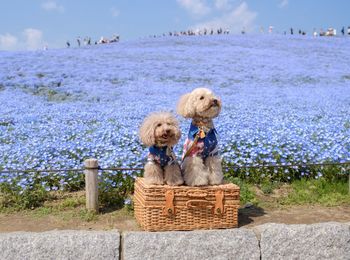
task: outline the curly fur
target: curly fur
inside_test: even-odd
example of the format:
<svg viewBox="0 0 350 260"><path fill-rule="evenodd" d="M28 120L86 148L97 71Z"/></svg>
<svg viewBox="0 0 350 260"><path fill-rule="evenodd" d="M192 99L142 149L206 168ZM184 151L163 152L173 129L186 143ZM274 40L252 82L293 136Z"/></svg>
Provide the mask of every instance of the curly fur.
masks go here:
<svg viewBox="0 0 350 260"><path fill-rule="evenodd" d="M162 147L166 146L171 147L178 143L181 136L181 133L177 119L169 112L157 112L153 113L146 117L139 129L139 135L141 140L143 144L149 147L152 146ZM183 180L179 164L177 162L172 165L168 165L163 168L157 164L147 162L144 168L144 175L146 183L151 184L156 184L161 185L165 183L172 186L179 185L183 184Z"/></svg>
<svg viewBox="0 0 350 260"><path fill-rule="evenodd" d="M150 114L148 117L146 117L141 126L139 132L140 138L143 144L149 147L158 143L162 141L162 135L167 133L168 130L172 135L165 143L161 145L168 146L172 146L176 144L179 140L181 136L181 133L177 119L169 112L158 112Z"/></svg>
<svg viewBox="0 0 350 260"><path fill-rule="evenodd" d="M193 124L197 125L199 122L203 127L203 123L208 128L214 128L212 119L218 116L221 110L222 104L220 98L216 97L212 91L206 88L196 88L190 93L183 95L180 99L177 106L177 112L184 117L192 119ZM202 158L194 156L196 157L185 157L182 166L185 183L190 186L216 185L221 184L223 180L223 176L221 164L221 160L219 156L210 156L203 160Z"/></svg>
<svg viewBox="0 0 350 260"><path fill-rule="evenodd" d="M211 119L217 117L221 110L221 100L212 93L212 91L206 88L196 88L190 93L183 95L180 99L177 106L177 112L181 115L186 118L198 119L203 118L209 118ZM219 106L211 107L211 106L213 102L217 102Z"/></svg>

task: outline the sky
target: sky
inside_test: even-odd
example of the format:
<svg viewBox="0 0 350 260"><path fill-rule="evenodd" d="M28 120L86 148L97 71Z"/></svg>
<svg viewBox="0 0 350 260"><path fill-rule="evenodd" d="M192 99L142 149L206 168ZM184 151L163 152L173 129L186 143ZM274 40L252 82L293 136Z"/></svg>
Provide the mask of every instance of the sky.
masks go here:
<svg viewBox="0 0 350 260"><path fill-rule="evenodd" d="M265 33L269 26L273 26L273 33L279 33L288 32L292 26L295 31L300 29L311 34L315 28L318 32L321 28L325 30L329 27L335 27L340 34L341 28L350 26L350 1L345 0L208 0L67 0L0 0L0 50L32 50L45 48L65 48L67 40L73 46L77 46L77 36L83 38L89 36L93 42L103 37L110 38L114 35L119 35L122 40L131 40L176 31L189 30L187 29L218 28L229 29L230 33L240 33L244 27L246 33L259 33L262 27Z"/></svg>

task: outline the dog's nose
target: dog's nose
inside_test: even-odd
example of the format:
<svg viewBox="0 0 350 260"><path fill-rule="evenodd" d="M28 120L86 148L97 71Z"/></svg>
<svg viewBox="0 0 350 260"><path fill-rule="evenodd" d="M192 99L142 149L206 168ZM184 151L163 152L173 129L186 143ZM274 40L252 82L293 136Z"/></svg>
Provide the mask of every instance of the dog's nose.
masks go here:
<svg viewBox="0 0 350 260"><path fill-rule="evenodd" d="M213 99L213 103L214 105L218 105L218 100L217 99Z"/></svg>
<svg viewBox="0 0 350 260"><path fill-rule="evenodd" d="M171 130L169 129L167 129L166 132L166 134L169 134Z"/></svg>

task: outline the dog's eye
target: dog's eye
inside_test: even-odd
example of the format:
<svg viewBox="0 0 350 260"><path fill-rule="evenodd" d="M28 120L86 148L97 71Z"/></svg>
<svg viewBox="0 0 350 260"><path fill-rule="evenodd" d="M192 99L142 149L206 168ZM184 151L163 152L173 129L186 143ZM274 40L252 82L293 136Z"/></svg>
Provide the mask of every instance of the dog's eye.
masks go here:
<svg viewBox="0 0 350 260"><path fill-rule="evenodd" d="M204 96L202 96L201 95L200 100L203 100L204 98Z"/></svg>
<svg viewBox="0 0 350 260"><path fill-rule="evenodd" d="M158 123L157 126L158 127L162 126L162 124L160 123Z"/></svg>

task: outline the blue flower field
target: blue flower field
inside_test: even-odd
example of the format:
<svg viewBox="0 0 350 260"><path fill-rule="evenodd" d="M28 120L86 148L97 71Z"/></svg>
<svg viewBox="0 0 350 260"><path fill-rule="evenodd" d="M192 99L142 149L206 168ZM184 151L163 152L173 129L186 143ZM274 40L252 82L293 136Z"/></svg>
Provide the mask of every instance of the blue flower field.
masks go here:
<svg viewBox="0 0 350 260"><path fill-rule="evenodd" d="M214 36L194 36L153 38L87 47L28 52L0 52L0 170L17 169L45 169L82 168L84 159L93 157L98 159L101 167L123 166L128 167L142 167L148 150L138 140L138 128L145 116L151 112L162 110L175 111L177 101L182 94L201 86L209 87L221 97L223 102L222 114L214 121L220 137L221 154L226 165L242 166L247 165L338 162L350 161L350 37L321 38L275 35L218 35ZM11 182L15 175L23 187L33 182L33 175L0 174L0 182ZM49 189L56 189L74 179L74 175L63 172L56 175L58 182L54 186L51 182ZM183 134L180 143L174 148L179 158L190 121L179 117Z"/></svg>

